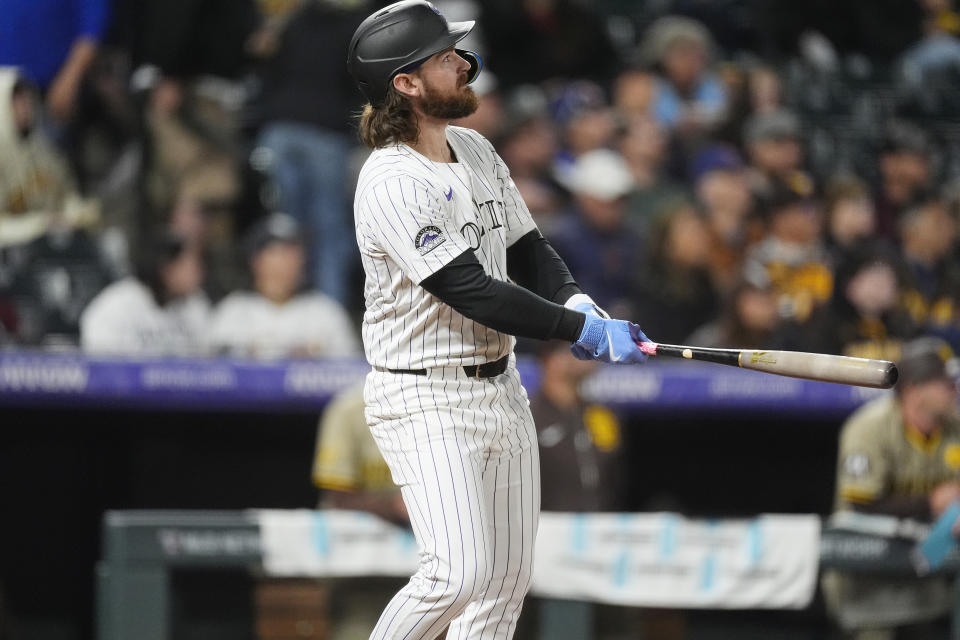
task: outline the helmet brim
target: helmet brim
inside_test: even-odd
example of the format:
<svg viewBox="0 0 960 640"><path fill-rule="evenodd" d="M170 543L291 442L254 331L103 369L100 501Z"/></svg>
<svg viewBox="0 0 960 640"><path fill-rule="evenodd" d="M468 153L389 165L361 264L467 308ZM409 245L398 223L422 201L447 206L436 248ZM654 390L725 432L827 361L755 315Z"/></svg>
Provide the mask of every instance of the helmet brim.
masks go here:
<svg viewBox="0 0 960 640"><path fill-rule="evenodd" d="M475 27L476 21L472 20L462 21L448 23L449 29L449 33L452 38L454 43L458 42L467 36Z"/></svg>
<svg viewBox="0 0 960 640"><path fill-rule="evenodd" d="M468 21L452 22L448 24L448 34L437 42L435 47L433 47L431 53L422 57L417 64L421 64L430 57L450 48L455 46L459 42L469 35L477 23L473 20Z"/></svg>

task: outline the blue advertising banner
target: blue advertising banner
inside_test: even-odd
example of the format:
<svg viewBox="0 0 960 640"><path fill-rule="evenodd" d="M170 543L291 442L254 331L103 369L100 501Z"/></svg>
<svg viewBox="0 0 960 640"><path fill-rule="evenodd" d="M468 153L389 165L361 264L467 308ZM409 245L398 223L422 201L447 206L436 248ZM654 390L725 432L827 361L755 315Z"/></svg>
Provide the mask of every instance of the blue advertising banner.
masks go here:
<svg viewBox="0 0 960 640"><path fill-rule="evenodd" d="M240 411L318 411L335 393L362 380L369 368L365 361L353 359L271 361L165 358L158 359L90 358L81 355L15 351L0 353L0 406L117 408L122 409ZM630 367L604 366L585 382L584 393L589 400L625 410L678 413L701 413L721 411L749 411L843 416L867 400L889 392L781 377L716 365L698 363L672 362ZM522 358L517 362L525 385L532 396L539 384L539 368L534 360Z"/></svg>

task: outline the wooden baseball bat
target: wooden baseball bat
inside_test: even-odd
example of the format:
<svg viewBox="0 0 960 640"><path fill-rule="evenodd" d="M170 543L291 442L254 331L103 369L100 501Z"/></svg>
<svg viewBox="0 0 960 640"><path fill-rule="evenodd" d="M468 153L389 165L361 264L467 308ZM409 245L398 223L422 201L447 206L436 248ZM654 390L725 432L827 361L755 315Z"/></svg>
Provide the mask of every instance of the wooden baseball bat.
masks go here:
<svg viewBox="0 0 960 640"><path fill-rule="evenodd" d="M899 378L896 364L889 361L815 353L771 350L767 351L744 349L721 349L642 342L638 345L647 355L665 356L704 361L760 371L777 375L843 384L877 388L891 388Z"/></svg>

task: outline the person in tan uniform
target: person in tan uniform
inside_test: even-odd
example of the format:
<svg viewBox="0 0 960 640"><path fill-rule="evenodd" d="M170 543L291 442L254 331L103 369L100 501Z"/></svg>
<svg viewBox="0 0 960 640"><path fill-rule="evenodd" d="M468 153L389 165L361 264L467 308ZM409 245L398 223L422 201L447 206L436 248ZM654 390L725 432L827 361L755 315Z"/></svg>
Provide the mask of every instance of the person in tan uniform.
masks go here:
<svg viewBox="0 0 960 640"><path fill-rule="evenodd" d="M364 415L363 385L359 384L348 388L336 396L326 408L320 422L312 472L313 484L323 492L319 507L366 511L401 526L409 526L409 519L398 487L393 483L390 471L371 434Z"/></svg>
<svg viewBox="0 0 960 640"><path fill-rule="evenodd" d="M390 471L367 425L364 413L363 383L342 390L327 406L320 420L312 472L312 482L321 492L319 508L367 511L397 525L409 528L409 519L398 487L393 483ZM358 580L338 580L331 584L330 605L333 640L366 640L385 605L403 582L399 579L366 577Z"/></svg>
<svg viewBox="0 0 960 640"><path fill-rule="evenodd" d="M900 380L895 394L871 401L855 412L842 427L839 447L835 510L890 515L930 522L960 497L960 418L957 411L957 390L952 349L938 338L920 338L905 344L900 363ZM823 587L829 611L841 627L857 640L883 640L938 637L930 624L950 611L954 588L945 578L876 578L831 571L825 573Z"/></svg>

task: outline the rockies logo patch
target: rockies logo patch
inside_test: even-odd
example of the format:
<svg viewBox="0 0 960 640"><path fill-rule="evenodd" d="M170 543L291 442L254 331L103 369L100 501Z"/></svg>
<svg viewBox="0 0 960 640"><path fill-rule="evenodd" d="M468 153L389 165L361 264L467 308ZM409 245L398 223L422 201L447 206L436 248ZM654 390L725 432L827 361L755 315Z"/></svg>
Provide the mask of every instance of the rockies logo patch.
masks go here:
<svg viewBox="0 0 960 640"><path fill-rule="evenodd" d="M415 246L421 256L426 255L437 247L445 242L446 240L441 229L435 226L431 225L422 228L417 234L414 241Z"/></svg>

